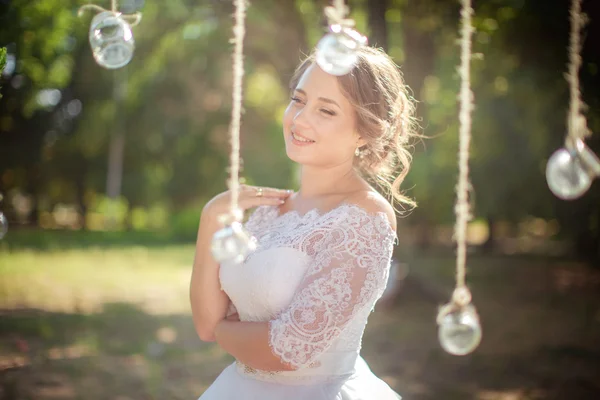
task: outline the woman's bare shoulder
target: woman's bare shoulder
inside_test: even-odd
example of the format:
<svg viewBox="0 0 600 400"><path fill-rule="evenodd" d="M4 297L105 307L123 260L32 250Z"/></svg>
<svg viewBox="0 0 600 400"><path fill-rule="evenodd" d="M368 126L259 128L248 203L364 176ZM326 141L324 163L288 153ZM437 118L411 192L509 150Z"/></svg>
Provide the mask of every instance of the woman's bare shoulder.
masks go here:
<svg viewBox="0 0 600 400"><path fill-rule="evenodd" d="M391 227L395 232L397 225L395 211L391 204L379 193L373 190L367 190L356 193L347 200L347 203L355 205L363 209L370 214L384 213L387 217Z"/></svg>

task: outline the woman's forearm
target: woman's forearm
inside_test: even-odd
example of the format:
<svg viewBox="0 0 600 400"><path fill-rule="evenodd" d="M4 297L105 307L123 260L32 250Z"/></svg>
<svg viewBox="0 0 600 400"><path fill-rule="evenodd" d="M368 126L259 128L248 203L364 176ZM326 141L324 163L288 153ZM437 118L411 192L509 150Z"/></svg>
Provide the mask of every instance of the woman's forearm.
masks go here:
<svg viewBox="0 0 600 400"><path fill-rule="evenodd" d="M265 371L280 371L293 370L292 367L281 362L280 358L273 353L269 345L269 327L267 322L251 322L222 320L217 326L215 332L216 342L226 351L238 360L248 366L257 369Z"/></svg>
<svg viewBox="0 0 600 400"><path fill-rule="evenodd" d="M190 301L194 325L199 337L204 341L215 341L214 330L217 325L226 315L229 303L229 298L221 289L219 277L219 265L211 255L211 243L213 235L220 227L217 221L203 213L201 217L196 244L196 249L190 285Z"/></svg>

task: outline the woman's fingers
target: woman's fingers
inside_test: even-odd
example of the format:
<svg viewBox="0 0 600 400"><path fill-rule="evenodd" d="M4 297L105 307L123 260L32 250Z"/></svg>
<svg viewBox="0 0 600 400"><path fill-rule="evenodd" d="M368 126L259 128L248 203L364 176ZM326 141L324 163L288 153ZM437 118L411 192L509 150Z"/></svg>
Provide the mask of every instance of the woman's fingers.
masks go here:
<svg viewBox="0 0 600 400"><path fill-rule="evenodd" d="M240 185L240 192L238 202L240 208L244 210L264 205L270 205L279 206L285 203L285 202L294 192L290 190L279 189L267 187Z"/></svg>
<svg viewBox="0 0 600 400"><path fill-rule="evenodd" d="M255 197L257 196L245 197L245 196L240 198L239 203L242 209L247 209L257 207L263 205L271 205L278 206L284 204L287 198L277 197Z"/></svg>
<svg viewBox="0 0 600 400"><path fill-rule="evenodd" d="M279 189L267 187L252 186L244 185L243 191L248 193L249 195L253 195L257 197L268 197L287 198L294 192L290 190Z"/></svg>

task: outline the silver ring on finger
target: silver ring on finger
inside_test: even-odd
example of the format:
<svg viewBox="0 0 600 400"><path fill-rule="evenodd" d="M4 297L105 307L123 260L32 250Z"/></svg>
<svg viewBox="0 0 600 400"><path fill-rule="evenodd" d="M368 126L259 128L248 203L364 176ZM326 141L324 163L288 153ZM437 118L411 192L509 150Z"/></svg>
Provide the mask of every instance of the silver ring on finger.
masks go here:
<svg viewBox="0 0 600 400"><path fill-rule="evenodd" d="M256 189L256 197L263 197L263 188L259 187L257 188Z"/></svg>

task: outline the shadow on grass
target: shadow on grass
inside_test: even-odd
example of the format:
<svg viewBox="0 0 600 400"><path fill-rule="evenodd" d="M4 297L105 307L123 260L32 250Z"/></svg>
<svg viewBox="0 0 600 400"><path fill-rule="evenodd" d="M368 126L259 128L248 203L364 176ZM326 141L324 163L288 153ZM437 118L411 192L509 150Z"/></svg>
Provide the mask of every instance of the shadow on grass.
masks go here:
<svg viewBox="0 0 600 400"><path fill-rule="evenodd" d="M440 291L430 290L422 284L439 275L440 266L452 271L451 259L425 258L413 260L411 272L422 279L407 280L393 305L372 315L363 342L363 355L374 371L406 398L412 400L497 400L585 400L600 399L600 296L596 280L597 271L579 264L567 263L562 260L510 258L494 259L471 258L472 275L471 287L475 304L479 312L483 330L483 339L478 349L470 355L459 357L446 354L439 345L435 320L438 306L450 298L451 282L442 280ZM440 302L441 292L447 296Z"/></svg>
<svg viewBox="0 0 600 400"><path fill-rule="evenodd" d="M1 348L0 399L84 398L89 399L192 399L198 397L232 359L215 345L202 342L197 338L190 315L149 315L138 307L125 303L106 304L102 312L93 315L53 313L33 309L3 311L1 315L0 340Z"/></svg>

